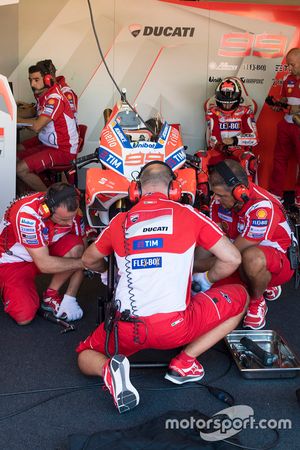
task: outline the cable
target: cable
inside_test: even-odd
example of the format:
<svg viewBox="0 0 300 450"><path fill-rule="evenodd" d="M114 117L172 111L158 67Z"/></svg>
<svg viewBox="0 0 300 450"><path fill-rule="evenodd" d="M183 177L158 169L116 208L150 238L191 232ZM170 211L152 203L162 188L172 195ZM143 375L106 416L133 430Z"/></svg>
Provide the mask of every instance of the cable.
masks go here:
<svg viewBox="0 0 300 450"><path fill-rule="evenodd" d="M97 46L99 52L101 57L101 59L106 69L109 76L120 95L123 102L125 102L128 106L136 115L140 120L148 131L154 135L156 135L154 131L142 118L134 108L128 101L124 92L120 89L115 80L109 69L109 68L106 62L100 45L94 22L93 14L92 9L90 2L90 0L87 0L92 27Z"/></svg>
<svg viewBox="0 0 300 450"><path fill-rule="evenodd" d="M252 447L244 445L240 445L230 440L226 439L222 439L222 442L225 442L235 447L240 448L244 450L268 450L273 448L276 447L280 439L280 435L277 429L271 429L275 434L276 435L274 440L270 443L262 447Z"/></svg>
<svg viewBox="0 0 300 450"><path fill-rule="evenodd" d="M49 391L62 390L68 390L68 392L59 393L53 396L41 401L35 403L29 406L20 409L9 414L5 416L0 417L0 422L24 413L29 411L32 409L50 401L61 397L67 395L71 393L81 391L79 390L93 389L97 386L103 386L105 383L99 383L89 386L77 387L57 388L40 390L24 392L12 393L4 394L0 394L0 397L5 396L19 395L37 393L41 393Z"/></svg>
<svg viewBox="0 0 300 450"><path fill-rule="evenodd" d="M128 321L134 321L133 334L133 339L134 343L142 345L146 342L147 337L148 333L146 324L140 319L137 313L138 308L137 304L133 290L133 282L131 268L130 269L131 262L129 258L130 254L130 246L128 240L128 232L126 228L126 225L128 217L128 211L122 225L123 230L124 246L124 250L125 268L127 283L130 305L131 311L129 311L127 315L128 317ZM142 323L145 327L146 332L145 333L145 338L143 342L140 341L139 332L139 324Z"/></svg>

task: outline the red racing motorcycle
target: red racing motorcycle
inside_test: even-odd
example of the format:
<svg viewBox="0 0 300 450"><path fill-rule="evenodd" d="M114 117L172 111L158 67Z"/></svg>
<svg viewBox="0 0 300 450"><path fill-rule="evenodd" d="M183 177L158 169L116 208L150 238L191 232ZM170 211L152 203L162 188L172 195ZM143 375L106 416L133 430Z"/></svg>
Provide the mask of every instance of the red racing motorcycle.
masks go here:
<svg viewBox="0 0 300 450"><path fill-rule="evenodd" d="M169 165L176 175L181 188L181 197L180 201L187 204L194 205L196 199L197 173L202 170L199 166L200 158L187 154L179 131L176 127L164 122L157 116L145 121L130 107L123 95L122 100L116 104L113 110L104 110L105 119L110 114L100 136L100 145L94 153L78 158L76 162L77 169L95 162L99 163L100 167L92 167L87 170L85 199L87 220L89 225L94 228L101 229L108 225L110 219L118 212L128 210L132 205L128 192L131 181L136 180L142 167L152 161L162 161Z"/></svg>

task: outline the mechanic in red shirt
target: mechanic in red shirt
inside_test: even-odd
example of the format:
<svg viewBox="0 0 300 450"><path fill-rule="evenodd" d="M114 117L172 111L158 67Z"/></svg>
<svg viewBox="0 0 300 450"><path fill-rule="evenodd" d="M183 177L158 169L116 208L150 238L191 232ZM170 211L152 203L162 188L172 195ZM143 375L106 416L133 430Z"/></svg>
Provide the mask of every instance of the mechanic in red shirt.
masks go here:
<svg viewBox="0 0 300 450"><path fill-rule="evenodd" d="M50 75L52 75L58 84L62 92L66 97L69 103L76 120L77 122L78 106L78 97L77 95L66 82L65 77L61 75L56 77L56 68L53 63L51 59L45 59L47 60L42 60L36 63L38 65L42 64ZM20 114L20 117L28 118L29 117L36 117L36 108L34 104L30 104L23 102L17 102L18 106L18 114ZM36 101L38 96L35 95Z"/></svg>
<svg viewBox="0 0 300 450"><path fill-rule="evenodd" d="M288 250L292 243L297 247L297 243L287 219L285 212L281 204L274 196L264 189L249 181L245 171L238 162L231 160L224 160L211 168L209 177L210 187L214 194L211 206L211 217L222 229L242 254L242 262L239 273L230 279L244 280L250 292L250 301L247 313L244 319L244 327L258 329L265 327L265 318L267 311L266 300L274 300L281 295L281 285L289 281L293 275L294 271L291 266L288 256ZM202 267L195 262L195 272L206 270L213 262L213 258L208 258ZM201 285L204 273L194 275L194 280ZM205 285L211 285L213 281L208 274L208 278L211 283ZM222 280L222 282L229 282L229 280Z"/></svg>
<svg viewBox="0 0 300 450"><path fill-rule="evenodd" d="M144 166L139 175L139 180L130 187L130 198L141 199L132 209L113 218L95 242L83 254L84 266L92 270L105 271L105 257L114 253L117 262L119 279L115 297L121 303L116 317L119 337L118 342L119 354L109 359L105 353L106 334L103 323L84 341L77 347L79 367L85 375L102 375L120 413L127 411L139 404L139 394L129 381L129 363L126 357L146 348L169 349L184 346L184 350L171 360L165 379L177 384L201 380L205 372L197 358L237 326L244 314L248 297L246 290L239 284L223 286L219 289L214 288L191 298L191 284L195 246L201 246L215 255L215 260L209 271L210 279L216 281L231 274L239 265L241 260L240 253L223 234L219 227L196 209L176 202L180 197L180 186L168 164L153 161ZM115 340L112 332L108 346L110 355L114 353Z"/></svg>
<svg viewBox="0 0 300 450"><path fill-rule="evenodd" d="M288 110L285 114L283 119L277 124L277 137L274 152L273 168L269 186L270 191L282 200L285 180L287 172L288 164L291 155L295 153L298 164L298 177L295 189L295 206L300 208L300 173L299 169L300 161L300 130L299 123L295 122L295 113L299 121L300 107L300 48L293 48L286 54L286 61L290 74L284 79L281 92L281 97L280 101L288 104ZM279 111L281 108L274 106L273 109Z"/></svg>
<svg viewBox="0 0 300 450"><path fill-rule="evenodd" d="M46 186L38 174L56 165L68 165L75 158L78 151L79 138L76 121L68 100L62 92L54 77L49 73L47 67L40 63L29 68L29 79L32 89L37 100L37 116L34 118L18 118L18 121L28 126L39 135L24 141L18 145L17 177L33 190L38 191L46 190Z"/></svg>
<svg viewBox="0 0 300 450"><path fill-rule="evenodd" d="M72 111L77 122L78 106L78 97L77 95L71 88L67 83L64 76L63 75L57 76L56 77L56 72L57 70L53 63L51 59L48 59L37 62L37 65L43 64L47 69L48 73L51 74L58 84L62 92L66 97L70 105Z"/></svg>
<svg viewBox="0 0 300 450"><path fill-rule="evenodd" d="M81 319L83 313L76 300L76 295L83 278L83 268L81 257L86 246L83 219L78 209L79 203L78 193L74 187L65 183L56 183L45 192L33 193L16 200L9 206L0 224L0 287L5 311L20 325L26 325L33 320L40 305L40 301L35 284L35 278L40 273L54 274L48 288L44 293L41 307L45 310L52 312L56 317L71 320ZM68 279L69 283L64 296L60 295L59 290Z"/></svg>

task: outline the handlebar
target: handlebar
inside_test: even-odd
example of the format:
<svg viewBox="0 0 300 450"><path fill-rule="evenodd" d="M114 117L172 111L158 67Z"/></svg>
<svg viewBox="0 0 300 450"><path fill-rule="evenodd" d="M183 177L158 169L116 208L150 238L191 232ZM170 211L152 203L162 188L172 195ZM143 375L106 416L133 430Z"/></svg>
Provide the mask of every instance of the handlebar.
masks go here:
<svg viewBox="0 0 300 450"><path fill-rule="evenodd" d="M80 165L82 167L88 164L90 161L99 162L98 153L98 149L96 149L94 153L90 154L77 158L74 164L78 169Z"/></svg>

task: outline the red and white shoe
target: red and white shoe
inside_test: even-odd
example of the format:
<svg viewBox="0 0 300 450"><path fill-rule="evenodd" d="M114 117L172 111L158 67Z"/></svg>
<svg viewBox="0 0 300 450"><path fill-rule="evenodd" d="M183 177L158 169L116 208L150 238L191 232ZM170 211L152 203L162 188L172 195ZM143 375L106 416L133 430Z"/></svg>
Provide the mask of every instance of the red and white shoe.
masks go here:
<svg viewBox="0 0 300 450"><path fill-rule="evenodd" d="M243 326L245 328L250 328L255 330L262 329L265 325L266 321L265 319L267 311L267 308L265 300L263 296L262 295L259 299L255 300L250 300L247 313L244 319Z"/></svg>
<svg viewBox="0 0 300 450"><path fill-rule="evenodd" d="M272 301L273 301L279 298L282 292L282 290L281 286L276 286L265 290L264 294L263 295L265 299L265 300Z"/></svg>
<svg viewBox="0 0 300 450"><path fill-rule="evenodd" d="M139 394L138 392L131 383L129 378L130 366L129 361L124 355L114 355L105 365L103 371L103 376L104 382L110 393L113 397L115 404L120 414L126 412L136 407L139 403Z"/></svg>
<svg viewBox="0 0 300 450"><path fill-rule="evenodd" d="M202 365L196 360L188 365L184 365L183 361L180 359L175 357L171 361L169 365L167 373L166 373L164 378L176 384L182 384L187 382L191 382L200 381L203 377L205 373Z"/></svg>
<svg viewBox="0 0 300 450"><path fill-rule="evenodd" d="M59 292L53 289L48 288L43 294L43 298L41 304L41 309L50 312L55 316L58 313L61 302L62 302L63 296L59 294ZM63 320L67 318L66 314L61 317L59 317Z"/></svg>

